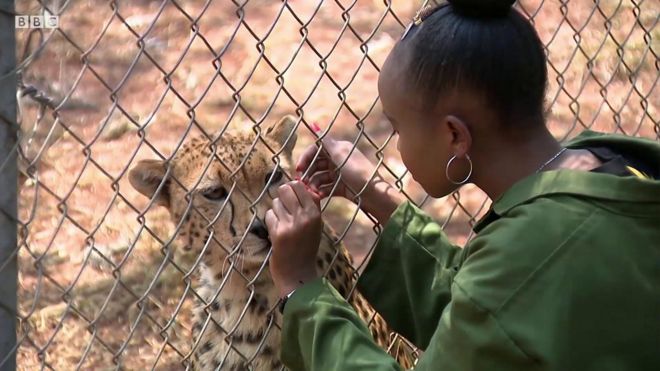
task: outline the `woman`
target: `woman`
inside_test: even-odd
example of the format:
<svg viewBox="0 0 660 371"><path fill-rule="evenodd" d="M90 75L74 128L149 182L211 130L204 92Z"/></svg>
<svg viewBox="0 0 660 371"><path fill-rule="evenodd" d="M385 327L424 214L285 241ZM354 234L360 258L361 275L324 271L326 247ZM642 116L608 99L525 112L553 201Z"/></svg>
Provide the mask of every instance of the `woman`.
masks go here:
<svg viewBox="0 0 660 371"><path fill-rule="evenodd" d="M392 50L383 67L378 84L383 109L398 136L398 148L409 171L431 196L442 197L468 182L478 185L494 202L490 212L473 228L478 235L462 249L450 244L439 225L402 197L378 176L371 179L375 167L359 151L350 153L351 143L324 138L325 158L311 164L317 147L309 147L298 162L298 170L308 175L304 184L296 181L282 186L273 208L265 215L274 249L269 267L286 305L284 309L282 362L292 370L354 370L399 369L395 361L375 345L358 316L324 279L316 277L313 267L321 229L318 200L327 195L338 175L351 190L363 190L361 207L386 227L358 287L393 328L423 350L416 370L660 370L660 181L660 146L655 142L587 131L562 147L546 129L543 113L547 76L543 47L532 25L511 6L514 1L454 0L421 15ZM347 188L333 194L353 198Z"/></svg>

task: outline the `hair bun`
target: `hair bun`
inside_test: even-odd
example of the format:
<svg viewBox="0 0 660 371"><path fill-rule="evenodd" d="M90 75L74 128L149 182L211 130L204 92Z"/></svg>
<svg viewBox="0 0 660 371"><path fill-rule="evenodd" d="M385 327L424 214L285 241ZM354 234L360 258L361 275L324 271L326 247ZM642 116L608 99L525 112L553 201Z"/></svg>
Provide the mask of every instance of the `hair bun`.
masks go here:
<svg viewBox="0 0 660 371"><path fill-rule="evenodd" d="M508 14L516 0L447 0L457 12L472 17L491 18L503 17Z"/></svg>

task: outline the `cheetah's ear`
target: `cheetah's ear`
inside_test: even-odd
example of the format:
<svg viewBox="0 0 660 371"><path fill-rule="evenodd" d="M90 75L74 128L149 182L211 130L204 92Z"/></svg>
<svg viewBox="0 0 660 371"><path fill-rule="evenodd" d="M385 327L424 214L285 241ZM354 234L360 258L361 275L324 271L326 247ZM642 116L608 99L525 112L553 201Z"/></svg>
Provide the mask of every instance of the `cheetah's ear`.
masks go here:
<svg viewBox="0 0 660 371"><path fill-rule="evenodd" d="M265 135L274 140L284 148L284 152L289 155L291 154L297 140L297 134L295 131L297 120L294 116L286 115L275 124L267 128Z"/></svg>
<svg viewBox="0 0 660 371"><path fill-rule="evenodd" d="M160 186L164 181L167 182L165 178L167 170L167 167L164 161L156 160L141 160L129 173L129 181L136 190L142 194L150 198L155 198L155 202L160 205L167 207L169 206L169 191L166 183L162 185L160 192L156 193Z"/></svg>

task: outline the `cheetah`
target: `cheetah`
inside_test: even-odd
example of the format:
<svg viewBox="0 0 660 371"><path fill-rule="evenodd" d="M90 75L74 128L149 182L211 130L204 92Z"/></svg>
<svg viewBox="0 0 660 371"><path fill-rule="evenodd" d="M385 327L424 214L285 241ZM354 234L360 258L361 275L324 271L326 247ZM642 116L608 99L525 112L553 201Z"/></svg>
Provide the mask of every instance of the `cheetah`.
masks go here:
<svg viewBox="0 0 660 371"><path fill-rule="evenodd" d="M194 370L276 370L284 369L279 359L281 315L278 309L279 298L268 269L268 258L271 246L263 220L278 186L285 181L285 172L292 168L292 153L297 137L295 130L297 121L291 116L286 116L279 121L261 130L227 131L214 142L205 137L196 137L185 143L170 161L142 160L129 173L129 181L136 190L168 210L177 228L182 249L200 258L196 289L198 305L194 308L192 334L194 340L191 365ZM376 342L385 349L391 344L391 332L385 322L354 287L357 277L349 254L329 226L325 225L317 259L317 272L324 275L367 323ZM412 368L413 356L400 339L390 351L404 368Z"/></svg>

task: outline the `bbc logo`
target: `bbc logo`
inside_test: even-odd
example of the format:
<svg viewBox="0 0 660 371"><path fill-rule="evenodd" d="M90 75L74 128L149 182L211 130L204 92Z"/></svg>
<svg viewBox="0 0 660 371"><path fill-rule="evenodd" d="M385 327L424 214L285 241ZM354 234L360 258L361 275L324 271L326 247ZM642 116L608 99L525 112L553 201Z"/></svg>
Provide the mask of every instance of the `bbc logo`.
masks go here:
<svg viewBox="0 0 660 371"><path fill-rule="evenodd" d="M15 28L57 28L59 25L59 16L53 15L39 16L19 15L15 17Z"/></svg>

